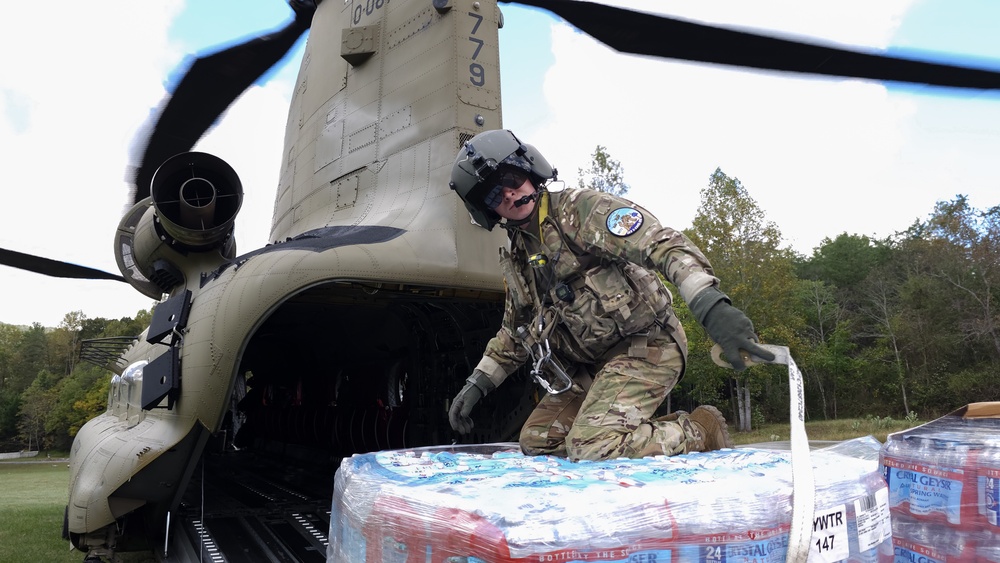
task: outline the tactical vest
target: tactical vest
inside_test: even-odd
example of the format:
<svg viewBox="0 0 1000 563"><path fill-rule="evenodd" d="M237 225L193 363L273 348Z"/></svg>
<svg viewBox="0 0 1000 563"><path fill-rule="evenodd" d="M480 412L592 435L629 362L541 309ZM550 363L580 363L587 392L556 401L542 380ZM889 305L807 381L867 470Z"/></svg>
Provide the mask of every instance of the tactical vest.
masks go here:
<svg viewBox="0 0 1000 563"><path fill-rule="evenodd" d="M511 324L508 328L515 336L523 326L535 341L549 340L557 355L572 362L594 363L634 335L648 335L651 329L675 332L679 324L671 309L672 295L654 271L610 255L599 256L585 252L564 235L559 224L559 193L544 192L539 204L539 231L518 231L511 236L511 252L501 249L500 265L509 294L507 318Z"/></svg>

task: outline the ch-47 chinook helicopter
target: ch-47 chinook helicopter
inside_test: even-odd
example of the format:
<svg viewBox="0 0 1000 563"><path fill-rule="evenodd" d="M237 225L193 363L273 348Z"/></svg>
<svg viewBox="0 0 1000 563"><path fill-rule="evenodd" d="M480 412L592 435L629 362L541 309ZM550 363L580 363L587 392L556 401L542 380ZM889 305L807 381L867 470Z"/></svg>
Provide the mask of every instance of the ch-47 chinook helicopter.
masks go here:
<svg viewBox="0 0 1000 563"><path fill-rule="evenodd" d="M85 424L73 442L65 531L72 544L94 561L132 550L150 551L157 560L308 561L324 559L333 474L340 459L355 452L452 442L445 408L499 326L504 294L495 252L506 243L500 229L490 234L475 226L447 182L456 151L478 132L502 127L498 46L503 17L495 0L291 0L296 17L280 31L199 59L177 86L152 129L135 175L133 204L113 234L121 277L0 249L0 264L66 277L122 278L157 303L149 329L121 348L94 342L90 353L114 373L107 411ZM738 32L592 3L567 0L523 0L519 3L549 10L617 50L628 53L775 70L969 88L1000 88L1000 73L886 57ZM238 173L217 157L188 150L241 92L284 55L307 29L311 29L289 114L269 246L237 253L232 228L243 196ZM483 401L471 442L513 438L534 401L530 385L506 385Z"/></svg>

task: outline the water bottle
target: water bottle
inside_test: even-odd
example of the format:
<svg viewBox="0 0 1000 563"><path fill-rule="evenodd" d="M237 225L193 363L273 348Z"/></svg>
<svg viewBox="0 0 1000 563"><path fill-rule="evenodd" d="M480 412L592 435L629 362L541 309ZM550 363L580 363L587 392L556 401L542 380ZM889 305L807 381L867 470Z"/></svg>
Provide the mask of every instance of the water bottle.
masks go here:
<svg viewBox="0 0 1000 563"><path fill-rule="evenodd" d="M670 499L677 518L677 533L674 552L676 559L670 560L684 563L705 563L743 561L754 561L760 563L779 563L785 561L789 538L791 504L788 487L777 481L765 480L773 486L761 485L757 479L755 488L741 487L734 484L727 487L717 484L680 499ZM734 474L728 483L739 483L738 477Z"/></svg>
<svg viewBox="0 0 1000 563"><path fill-rule="evenodd" d="M991 531L986 531L976 548L977 563L1000 563L1000 535Z"/></svg>
<svg viewBox="0 0 1000 563"><path fill-rule="evenodd" d="M910 489L912 481L907 474L916 463L916 450L919 444L914 440L890 437L880 451L880 466L888 489L890 510L894 512L907 513L909 509Z"/></svg>
<svg viewBox="0 0 1000 563"><path fill-rule="evenodd" d="M384 494L377 497L371 512L368 516L364 532L366 543L366 557L363 561L377 561L381 563L423 563L431 541L430 535L425 526L428 507L419 503L415 504L390 494Z"/></svg>
<svg viewBox="0 0 1000 563"><path fill-rule="evenodd" d="M810 556L826 561L848 561L852 563L877 563L892 560L891 537L887 486L874 460L868 461L837 456L820 454L814 457L815 464L816 496Z"/></svg>
<svg viewBox="0 0 1000 563"><path fill-rule="evenodd" d="M942 432L935 436L935 445L940 465L955 473L951 474L960 482L961 492L952 492L958 499L959 504L958 519L954 518L953 512L948 512L948 525L967 531L977 531L981 526L978 493L978 469L983 449L982 437L975 428L962 426L950 432Z"/></svg>
<svg viewBox="0 0 1000 563"><path fill-rule="evenodd" d="M511 553L504 533L495 525L487 519L467 511L448 507L439 507L426 515L430 530L427 554L422 553L421 558L413 563L423 563L428 560L439 561L452 561L496 563L504 563L511 560Z"/></svg>
<svg viewBox="0 0 1000 563"><path fill-rule="evenodd" d="M977 534L950 527L941 523L917 519L905 514L894 514L892 519L893 535L893 548L895 561L899 563L977 563Z"/></svg>
<svg viewBox="0 0 1000 563"><path fill-rule="evenodd" d="M851 550L850 563L889 563L893 561L893 554L891 520L888 504L888 489L880 472L873 472L863 476L861 480L863 491L862 496L850 499L848 503L849 524L848 531Z"/></svg>
<svg viewBox="0 0 1000 563"><path fill-rule="evenodd" d="M993 534L1000 534L1000 445L995 442L991 442L984 445L984 450L980 456L977 466L977 500L980 522L983 528Z"/></svg>
<svg viewBox="0 0 1000 563"><path fill-rule="evenodd" d="M890 440L883 449L880 459L889 491L889 505L891 510L923 520L936 522L964 529L973 529L977 522L976 493L975 452L979 447L966 436L958 433L939 433L923 435L910 435Z"/></svg>

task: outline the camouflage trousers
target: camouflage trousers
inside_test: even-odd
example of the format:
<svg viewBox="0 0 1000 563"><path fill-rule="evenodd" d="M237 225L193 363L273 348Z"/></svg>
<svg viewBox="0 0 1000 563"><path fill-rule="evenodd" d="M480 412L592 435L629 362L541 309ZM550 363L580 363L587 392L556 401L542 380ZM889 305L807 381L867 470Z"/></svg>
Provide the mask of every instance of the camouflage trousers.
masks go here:
<svg viewBox="0 0 1000 563"><path fill-rule="evenodd" d="M685 432L682 423L686 415L662 417L654 420L652 416L682 375L685 361L677 344L669 335L661 334L648 345L661 349L659 356L652 361L629 356L626 345L610 352L605 362L594 366L596 371L591 382L589 373L579 365L572 389L558 395L546 394L536 406L522 428L519 440L523 452L528 455L555 455L575 460L601 460L621 457L636 458L654 455L673 455L687 451L687 444L697 438Z"/></svg>

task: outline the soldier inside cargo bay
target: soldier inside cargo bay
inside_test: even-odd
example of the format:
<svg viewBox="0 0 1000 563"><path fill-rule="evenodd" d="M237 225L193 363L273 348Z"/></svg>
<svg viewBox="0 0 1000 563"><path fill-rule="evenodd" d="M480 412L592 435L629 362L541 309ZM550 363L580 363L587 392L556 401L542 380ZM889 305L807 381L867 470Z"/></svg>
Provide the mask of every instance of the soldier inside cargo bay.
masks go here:
<svg viewBox="0 0 1000 563"><path fill-rule="evenodd" d="M548 391L525 422L518 441L526 455L548 454L590 460L676 454L732 447L724 417L714 406L699 406L689 414L682 411L654 419L654 413L683 374L687 344L685 333L671 306L671 295L656 272L675 285L711 338L723 348L724 356L738 371L746 368L740 350L770 361L774 355L758 345L751 321L718 288L719 281L704 255L682 233L661 225L651 213L630 201L597 190L569 188L550 193L545 186L557 173L538 151L506 130L492 130L475 135L460 151L453 166L450 186L460 195L476 224L490 231L496 224L507 230L511 250L501 249L500 263L507 291L502 327L486 347L483 357L451 404L449 419L454 430L465 435L474 427L470 415L475 405L527 361L538 381Z"/></svg>

